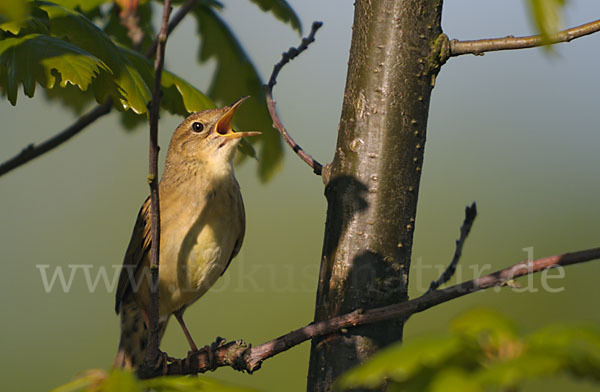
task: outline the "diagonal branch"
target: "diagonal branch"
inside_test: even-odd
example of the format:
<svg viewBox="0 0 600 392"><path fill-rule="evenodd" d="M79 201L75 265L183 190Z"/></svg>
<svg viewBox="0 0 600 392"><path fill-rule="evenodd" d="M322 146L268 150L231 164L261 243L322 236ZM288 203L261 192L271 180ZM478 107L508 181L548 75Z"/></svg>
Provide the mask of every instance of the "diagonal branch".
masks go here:
<svg viewBox="0 0 600 392"><path fill-rule="evenodd" d="M167 29L167 37L169 37L172 32L179 24L184 18L197 4L198 0L187 0L178 10L172 17ZM157 45L158 41L155 41L146 54L145 54L147 58L151 58L156 53Z"/></svg>
<svg viewBox="0 0 600 392"><path fill-rule="evenodd" d="M258 370L261 366L263 361L310 339L335 333L346 333L343 329L392 319L405 318L438 305L474 292L497 286L507 285L513 279L552 268L566 266L600 259L600 247L586 250L547 257L529 261L523 261L505 269L443 289L429 292L418 298L409 301L370 310L359 309L347 314L317 323L313 323L253 348L242 341L225 342L220 337L213 346L210 354L205 350L193 353L183 360L176 360L168 365L166 373L170 375L202 373L223 366L229 366L237 370L251 372ZM161 375L163 369L156 369L154 373L143 375L147 378Z"/></svg>
<svg viewBox="0 0 600 392"><path fill-rule="evenodd" d="M160 340L159 323L159 291L158 287L159 275L160 233L160 217L158 179L158 124L161 94L161 78L163 69L170 13L172 9L170 0L164 0L164 4L161 28L157 38L156 55L154 63L154 81L153 92L149 110L150 145L149 152L149 180L151 203L151 233L152 237L150 257L151 282L150 301L148 316L149 325L148 330L149 334L148 347L144 361L144 365L152 365L157 363L159 359L159 344Z"/></svg>
<svg viewBox="0 0 600 392"><path fill-rule="evenodd" d="M458 263L462 254L462 248L477 215L476 204L474 201L471 206L467 206L465 210L465 218L460 229L460 236L456 243L455 252L453 258L447 268L436 281L431 282L428 292L436 289L448 281L454 274Z"/></svg>
<svg viewBox="0 0 600 392"><path fill-rule="evenodd" d="M449 57L459 56L466 54L482 55L485 52L529 48L564 42L569 42L574 39L595 33L600 31L600 19L592 22L561 31L550 37L549 42L539 35L520 37L509 36L501 38L474 40L464 41L454 40L450 40Z"/></svg>
<svg viewBox="0 0 600 392"><path fill-rule="evenodd" d="M80 132L89 125L99 118L110 112L112 107L112 100L108 99L106 102L98 106L91 111L80 117L77 121L67 128L44 142L36 146L31 144L25 148L18 154L12 158L0 164L0 176L5 174L49 151L62 144Z"/></svg>
<svg viewBox="0 0 600 392"><path fill-rule="evenodd" d="M303 38L301 44L296 48L292 47L286 52L282 53L282 58L274 67L271 75L268 84L264 86L268 110L273 121L273 125L280 133L285 141L300 158L310 166L316 175L321 175L322 169L322 165L309 154L304 151L294 140L287 131L283 125L276 111L275 102L272 96L273 88L275 86L277 77L282 68L301 53L307 49L309 44L314 42L317 30L322 26L322 22L313 22L310 34L305 38Z"/></svg>
<svg viewBox="0 0 600 392"><path fill-rule="evenodd" d="M112 107L112 100L108 101L96 107L76 120L73 124L44 142L36 146L32 144L23 149L20 153L0 164L0 176L1 176L17 168L62 144L85 129L89 125L99 118L109 113ZM198 0L189 0L180 7L178 11L173 17L171 22L168 27L168 36L175 28L196 4ZM146 58L151 58L156 53L156 41L146 54Z"/></svg>

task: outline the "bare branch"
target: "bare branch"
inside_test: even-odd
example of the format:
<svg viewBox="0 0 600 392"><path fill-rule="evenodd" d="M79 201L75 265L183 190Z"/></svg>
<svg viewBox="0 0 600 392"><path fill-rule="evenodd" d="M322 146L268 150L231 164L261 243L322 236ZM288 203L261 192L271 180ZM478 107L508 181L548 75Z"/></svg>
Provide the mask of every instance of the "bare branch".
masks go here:
<svg viewBox="0 0 600 392"><path fill-rule="evenodd" d="M167 38L177 26L183 19L196 5L198 0L187 0L178 10L173 16L168 26L167 33ZM158 41L155 41L146 54L146 58L151 58L154 54L156 52L157 46Z"/></svg>
<svg viewBox="0 0 600 392"><path fill-rule="evenodd" d="M4 162L0 166L0 176L5 174L49 151L60 145L76 135L97 119L110 112L112 105L112 100L108 99L105 103L98 106L91 111L80 117L77 121L67 128L44 142L36 146L31 144L25 148L18 154L12 158Z"/></svg>
<svg viewBox="0 0 600 392"><path fill-rule="evenodd" d="M18 154L12 158L0 164L0 176L5 174L30 161L62 144L83 130L89 125L99 118L109 113L112 107L112 99L93 109L79 118L69 127L42 143L36 146L32 144L26 147ZM196 4L198 0L189 0L182 5L174 16L168 27L168 35L172 32L187 14ZM156 48L156 41L146 54L147 59L155 55Z"/></svg>
<svg viewBox="0 0 600 392"><path fill-rule="evenodd" d="M160 230L160 216L158 182L158 123L161 95L161 78L163 69L170 13L172 9L170 0L164 0L164 4L161 28L157 38L157 47L154 65L154 86L149 111L150 144L149 159L149 179L151 202L151 224L152 237L150 257L151 278L152 278L148 319L149 323L148 331L149 333L148 348L146 352L145 363L151 365L157 363L159 358L159 344L160 340L159 323L159 295L158 282L159 278Z"/></svg>
<svg viewBox="0 0 600 392"><path fill-rule="evenodd" d="M313 323L255 347L251 347L242 341L226 342L219 337L212 347L212 354L203 349L182 360L176 360L167 366L166 375L201 373L224 366L229 366L237 370L252 372L259 369L263 361L310 339L335 333L345 333L343 329L392 319L407 318L414 314L438 305L477 291L497 286L507 285L513 279L559 266L565 266L600 259L600 247L586 250L547 257L529 261L523 261L510 267L479 278L461 283L441 290L430 291L418 298L409 301L370 310L359 309L347 314L317 323ZM161 375L163 369L156 369L154 373L143 375L147 378Z"/></svg>
<svg viewBox="0 0 600 392"><path fill-rule="evenodd" d="M283 66L307 49L309 44L314 42L317 30L322 26L322 22L313 22L310 34L305 38L303 38L301 44L296 48L292 47L286 52L282 54L282 58L274 67L271 75L268 84L264 86L268 110L273 121L273 125L280 133L286 142L298 156L312 168L315 174L321 175L322 169L322 165L309 154L304 151L294 140L286 130L277 114L275 106L276 104L272 96L273 88L275 86L277 77Z"/></svg>
<svg viewBox="0 0 600 392"><path fill-rule="evenodd" d="M470 231L474 221L477 215L476 204L474 201L471 206L467 206L465 210L465 218L460 229L460 236L456 243L455 252L453 258L447 268L438 279L438 280L431 282L428 292L435 290L440 286L447 282L454 274L458 263L462 254L462 249L465 241Z"/></svg>
<svg viewBox="0 0 600 392"><path fill-rule="evenodd" d="M582 37L600 31L600 19L592 22L565 30L559 32L551 37L549 42L546 41L539 35L520 37L509 36L502 38L486 39L465 41L453 40L450 41L450 57L468 54L480 55L486 52L529 48L564 42L569 42L574 39Z"/></svg>

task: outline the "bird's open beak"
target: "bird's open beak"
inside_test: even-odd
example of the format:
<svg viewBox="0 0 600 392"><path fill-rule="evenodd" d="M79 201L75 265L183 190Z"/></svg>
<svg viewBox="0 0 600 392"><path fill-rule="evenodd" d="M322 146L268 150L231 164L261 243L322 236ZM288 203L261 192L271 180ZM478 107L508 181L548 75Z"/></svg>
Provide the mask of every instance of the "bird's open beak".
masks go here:
<svg viewBox="0 0 600 392"><path fill-rule="evenodd" d="M232 120L234 115L237 110L245 100L249 98L248 96L241 98L231 105L227 111L218 121L216 127L216 133L220 136L226 138L240 138L242 137L259 135L262 133L256 131L244 132L233 132L232 125Z"/></svg>

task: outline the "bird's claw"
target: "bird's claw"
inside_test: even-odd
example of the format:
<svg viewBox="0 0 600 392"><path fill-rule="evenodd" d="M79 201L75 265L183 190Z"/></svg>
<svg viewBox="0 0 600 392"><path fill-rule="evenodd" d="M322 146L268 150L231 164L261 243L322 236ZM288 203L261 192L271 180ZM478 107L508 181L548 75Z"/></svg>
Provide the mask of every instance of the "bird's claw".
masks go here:
<svg viewBox="0 0 600 392"><path fill-rule="evenodd" d="M162 366L162 375L167 375L168 373L168 367L169 363L173 363L177 361L177 359L169 356L166 352L160 351L159 350L159 355L158 360L155 366L156 370L157 369Z"/></svg>

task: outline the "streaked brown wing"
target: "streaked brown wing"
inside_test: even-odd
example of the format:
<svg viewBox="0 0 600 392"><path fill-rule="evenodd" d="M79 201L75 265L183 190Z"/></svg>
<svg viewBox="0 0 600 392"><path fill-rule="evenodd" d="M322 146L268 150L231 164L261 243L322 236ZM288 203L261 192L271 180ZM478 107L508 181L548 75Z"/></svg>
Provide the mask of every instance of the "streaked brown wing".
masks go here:
<svg viewBox="0 0 600 392"><path fill-rule="evenodd" d="M145 256L150 251L151 243L151 230L150 197L148 197L143 204L138 214L131 238L125 255L119 279L116 295L115 310L118 315L121 305L130 291L132 280L135 279L137 269L140 267Z"/></svg>

